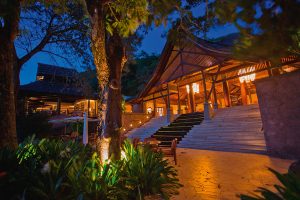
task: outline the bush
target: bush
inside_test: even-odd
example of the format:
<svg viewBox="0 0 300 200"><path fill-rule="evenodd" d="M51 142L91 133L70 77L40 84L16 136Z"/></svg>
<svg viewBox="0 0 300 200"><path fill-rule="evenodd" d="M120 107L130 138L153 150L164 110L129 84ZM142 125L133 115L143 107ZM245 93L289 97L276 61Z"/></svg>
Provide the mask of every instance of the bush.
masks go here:
<svg viewBox="0 0 300 200"><path fill-rule="evenodd" d="M178 188L181 186L178 181L176 172L174 168L168 165L167 161L163 160L162 155L154 153L149 149L140 147L136 149L126 140L123 154L123 159L106 163L101 163L98 154L88 147L75 142L65 142L58 140L43 139L38 140L33 136L23 142L16 151L5 149L0 149L0 194L3 199L84 199L98 200L119 199L143 199L146 195L159 194L167 199L172 195L177 193Z"/></svg>
<svg viewBox="0 0 300 200"><path fill-rule="evenodd" d="M275 175L282 185L274 185L275 190L276 188L276 193L268 189L260 187L257 191L261 194L259 195L254 194L253 196L243 195L239 197L243 200L299 200L300 198L300 179L293 173L281 174L273 169L269 169L271 172L275 174Z"/></svg>
<svg viewBox="0 0 300 200"><path fill-rule="evenodd" d="M132 190L131 195L128 199L143 199L145 196L150 195L160 194L164 199L169 199L173 195L178 194L178 189L182 186L179 182L177 176L177 172L173 166L169 165L168 161L163 159L162 153L154 153L150 148L138 146L136 149L129 141L125 141L124 148L124 152L122 152L122 156L124 159L124 166L123 168L126 179L126 185Z"/></svg>

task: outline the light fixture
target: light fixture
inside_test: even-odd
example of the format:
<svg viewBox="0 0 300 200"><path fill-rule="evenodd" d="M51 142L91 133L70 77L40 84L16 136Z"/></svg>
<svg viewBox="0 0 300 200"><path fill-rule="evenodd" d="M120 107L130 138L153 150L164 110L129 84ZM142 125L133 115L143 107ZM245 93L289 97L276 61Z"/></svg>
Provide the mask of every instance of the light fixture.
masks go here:
<svg viewBox="0 0 300 200"><path fill-rule="evenodd" d="M188 85L186 85L186 89L188 94L190 93L190 86Z"/></svg>
<svg viewBox="0 0 300 200"><path fill-rule="evenodd" d="M132 125L134 124L130 124L130 127L134 126Z"/></svg>
<svg viewBox="0 0 300 200"><path fill-rule="evenodd" d="M150 114L152 113L152 108L150 107L147 108L147 113Z"/></svg>
<svg viewBox="0 0 300 200"><path fill-rule="evenodd" d="M194 94L195 93L199 93L199 84L197 83L193 83L192 86Z"/></svg>
<svg viewBox="0 0 300 200"><path fill-rule="evenodd" d="M143 122L139 121L139 125L140 124Z"/></svg>
<svg viewBox="0 0 300 200"><path fill-rule="evenodd" d="M253 74L246 75L239 77L240 84L241 83L245 82L248 83L255 80L256 76L256 74L255 73L251 73ZM253 66L250 67L241 69L238 71L238 75L241 75L255 71L255 67Z"/></svg>

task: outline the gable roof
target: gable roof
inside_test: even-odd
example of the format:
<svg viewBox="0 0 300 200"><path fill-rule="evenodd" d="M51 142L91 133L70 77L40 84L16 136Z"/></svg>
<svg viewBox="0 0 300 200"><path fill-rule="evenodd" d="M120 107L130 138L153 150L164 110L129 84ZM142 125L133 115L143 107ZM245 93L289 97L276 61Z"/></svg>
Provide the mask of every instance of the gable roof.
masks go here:
<svg viewBox="0 0 300 200"><path fill-rule="evenodd" d="M40 63L38 63L37 76L41 76L48 75L52 76L69 77L74 77L79 74L78 73L75 69L74 69L63 67L46 64Z"/></svg>
<svg viewBox="0 0 300 200"><path fill-rule="evenodd" d="M235 40L238 38L238 34L231 34L226 37L221 38L217 41L213 42L198 38L187 38L185 45L179 48L168 40L163 50L158 64L150 80L145 87L138 96L139 99L143 97L150 92L151 88L171 81L176 79L205 69L214 66L223 62L231 57L232 53L231 49L233 45Z"/></svg>

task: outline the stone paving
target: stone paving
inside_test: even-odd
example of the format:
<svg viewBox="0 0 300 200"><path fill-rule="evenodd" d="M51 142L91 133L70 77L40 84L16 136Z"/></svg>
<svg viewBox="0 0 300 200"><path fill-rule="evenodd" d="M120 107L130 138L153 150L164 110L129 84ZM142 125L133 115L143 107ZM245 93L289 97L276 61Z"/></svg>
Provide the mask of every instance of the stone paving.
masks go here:
<svg viewBox="0 0 300 200"><path fill-rule="evenodd" d="M269 157L265 155L261 155L245 153L224 152L218 151L199 150L193 149L177 148L178 162L177 166L180 182L185 186L180 189L180 194L171 199L176 200L229 200L240 199L236 196L241 193L246 194L253 193L257 187L267 187L271 189L273 184L278 182L276 178L272 173L268 171L268 167L272 168L282 173L287 172L287 170L292 161Z"/></svg>

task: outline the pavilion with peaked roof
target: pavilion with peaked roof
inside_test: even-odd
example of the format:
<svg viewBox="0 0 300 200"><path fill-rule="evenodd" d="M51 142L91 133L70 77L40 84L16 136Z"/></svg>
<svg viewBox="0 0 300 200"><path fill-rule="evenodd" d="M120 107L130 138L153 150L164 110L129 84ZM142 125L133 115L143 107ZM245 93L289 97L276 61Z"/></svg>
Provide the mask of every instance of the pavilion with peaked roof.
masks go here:
<svg viewBox="0 0 300 200"><path fill-rule="evenodd" d="M76 115L80 115L84 112L88 112L90 117L97 117L97 94L94 94L90 87L83 83L79 73L74 69L39 63L38 65L36 77L36 81L22 86L20 88L20 98L24 99L25 108L26 112L37 112L42 111L51 113L53 115L61 115L59 114L71 115L77 113Z"/></svg>
<svg viewBox="0 0 300 200"><path fill-rule="evenodd" d="M150 80L145 87L136 98L129 101L126 103L131 104L132 112L139 112L154 113L154 116L161 116L166 115L169 121L172 115L196 112L203 112L206 119L210 118L214 109L238 105L254 104L258 102L254 80L298 70L300 67L300 60L296 57L292 56L283 58L280 66L272 66L270 61L266 60L256 60L242 61L234 58L232 51L232 47L239 34L232 34L222 38L217 42L212 42L197 38L187 38L183 45L175 45L168 41L163 50L158 64Z"/></svg>

